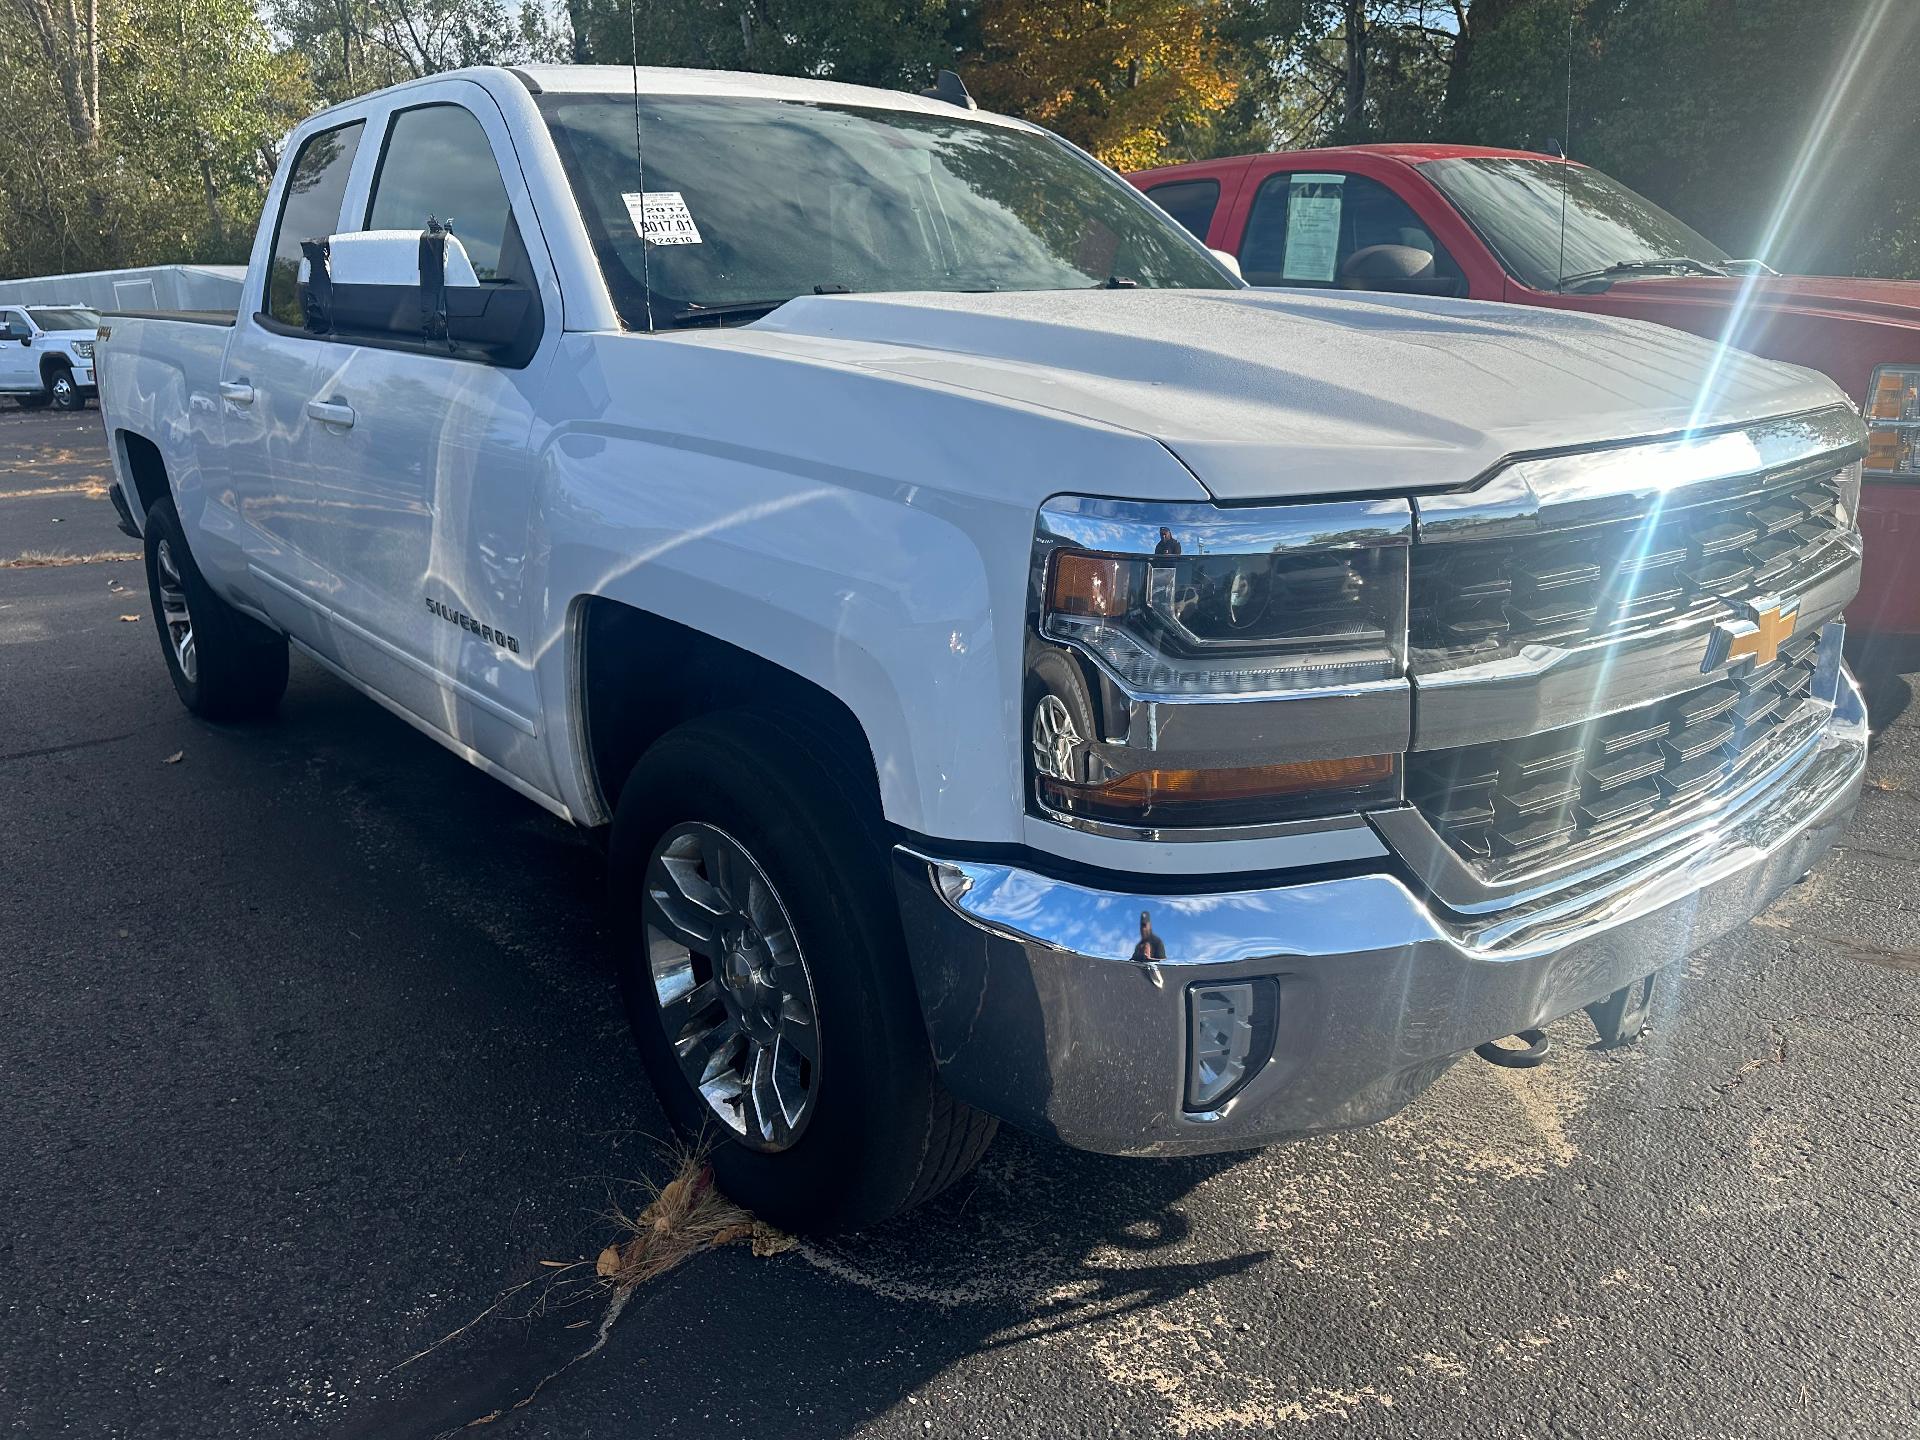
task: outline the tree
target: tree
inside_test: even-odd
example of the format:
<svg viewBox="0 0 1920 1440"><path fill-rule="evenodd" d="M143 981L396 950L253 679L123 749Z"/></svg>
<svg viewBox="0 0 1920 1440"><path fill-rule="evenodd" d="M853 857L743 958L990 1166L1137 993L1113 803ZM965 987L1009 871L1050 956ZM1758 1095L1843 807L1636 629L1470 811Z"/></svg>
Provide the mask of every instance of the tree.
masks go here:
<svg viewBox="0 0 1920 1440"><path fill-rule="evenodd" d="M726 69L813 77L890 88L920 89L930 83L937 66L950 66L973 33L974 8L960 0L571 0L576 32L585 34L584 50L602 62Z"/></svg>
<svg viewBox="0 0 1920 1440"><path fill-rule="evenodd" d="M983 105L1019 115L1056 130L1118 168L1139 168L1159 161L1178 125L1221 112L1233 100L1238 86L1215 28L1224 16L1214 5L1181 0L988 0L981 15L979 56L973 87Z"/></svg>
<svg viewBox="0 0 1920 1440"><path fill-rule="evenodd" d="M308 57L316 87L326 102L334 103L401 81L471 65L558 62L573 58L574 42L540 0L271 0L275 22L293 47Z"/></svg>
<svg viewBox="0 0 1920 1440"><path fill-rule="evenodd" d="M40 61L56 81L74 144L91 151L97 143L99 129L101 32L98 0L8 0L16 17L25 21L37 46Z"/></svg>
<svg viewBox="0 0 1920 1440"><path fill-rule="evenodd" d="M68 68L84 80L79 114L65 102L70 76L45 63L45 34L14 0L13 12L0 11L0 74L4 74L6 123L0 138L0 273L27 274L173 260L243 259L280 136L311 109L312 97L299 56L280 49L246 0L99 0L66 36L79 35L82 49ZM78 4L63 6L57 16L80 16Z"/></svg>

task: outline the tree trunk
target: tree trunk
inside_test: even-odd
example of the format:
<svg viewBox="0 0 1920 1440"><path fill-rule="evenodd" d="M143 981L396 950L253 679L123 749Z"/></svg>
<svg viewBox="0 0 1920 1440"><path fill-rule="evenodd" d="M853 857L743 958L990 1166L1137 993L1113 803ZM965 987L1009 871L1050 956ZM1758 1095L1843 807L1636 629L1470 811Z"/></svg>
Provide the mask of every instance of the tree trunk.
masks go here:
<svg viewBox="0 0 1920 1440"><path fill-rule="evenodd" d="M55 12L53 0L14 0L14 6L31 24L42 55L61 90L63 106L76 145L87 152L97 148L99 124L98 76L98 16L96 0L88 0L84 15L72 0L64 0L60 14Z"/></svg>
<svg viewBox="0 0 1920 1440"><path fill-rule="evenodd" d="M1516 0L1455 0L1457 35L1449 57L1447 84L1443 108L1453 130L1458 130L1457 122L1464 113L1473 93L1472 57L1477 42L1496 30L1514 11Z"/></svg>
<svg viewBox="0 0 1920 1440"><path fill-rule="evenodd" d="M1345 74L1342 91L1342 139L1355 140L1365 131L1365 107L1368 61L1367 0L1343 0L1344 18Z"/></svg>
<svg viewBox="0 0 1920 1440"><path fill-rule="evenodd" d="M569 0L566 7L571 31L571 61L575 64L593 64L589 6L588 0Z"/></svg>

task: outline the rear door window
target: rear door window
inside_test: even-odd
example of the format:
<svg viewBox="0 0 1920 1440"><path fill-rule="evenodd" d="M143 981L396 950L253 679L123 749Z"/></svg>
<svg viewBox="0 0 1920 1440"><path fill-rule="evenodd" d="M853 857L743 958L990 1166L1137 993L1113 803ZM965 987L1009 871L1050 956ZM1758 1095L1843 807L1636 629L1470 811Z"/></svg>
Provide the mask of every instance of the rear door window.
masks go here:
<svg viewBox="0 0 1920 1440"><path fill-rule="evenodd" d="M297 279L303 241L332 235L338 230L349 173L365 125L361 121L316 133L303 142L290 172L275 233L267 283L266 312L272 319L295 328L305 323Z"/></svg>
<svg viewBox="0 0 1920 1440"><path fill-rule="evenodd" d="M1145 194L1198 239L1205 242L1220 196L1220 183L1215 179L1204 178L1171 182L1149 188Z"/></svg>
<svg viewBox="0 0 1920 1440"><path fill-rule="evenodd" d="M1252 285L1339 288L1347 278L1347 265L1357 253L1380 245L1408 247L1433 255L1435 276L1458 281L1462 272L1410 207L1387 186L1366 176L1340 172L1283 172L1269 176L1257 191L1241 248L1240 261L1244 277ZM1346 288L1366 288L1362 282L1353 281Z"/></svg>

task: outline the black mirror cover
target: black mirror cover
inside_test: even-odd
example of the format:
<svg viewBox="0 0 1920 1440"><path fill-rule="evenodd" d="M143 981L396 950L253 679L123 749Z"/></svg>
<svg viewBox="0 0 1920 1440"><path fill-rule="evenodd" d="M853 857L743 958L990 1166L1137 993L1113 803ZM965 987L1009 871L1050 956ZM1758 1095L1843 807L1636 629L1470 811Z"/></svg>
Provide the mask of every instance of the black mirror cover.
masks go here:
<svg viewBox="0 0 1920 1440"><path fill-rule="evenodd" d="M422 334L429 341L448 339L447 287L445 277L448 229L431 216L419 240L420 309Z"/></svg>

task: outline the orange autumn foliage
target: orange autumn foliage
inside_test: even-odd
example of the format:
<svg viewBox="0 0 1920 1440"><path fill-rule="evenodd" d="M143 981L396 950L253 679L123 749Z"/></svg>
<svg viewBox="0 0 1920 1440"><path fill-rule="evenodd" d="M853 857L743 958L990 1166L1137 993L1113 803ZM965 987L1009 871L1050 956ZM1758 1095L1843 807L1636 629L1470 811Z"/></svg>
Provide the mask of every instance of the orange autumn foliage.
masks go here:
<svg viewBox="0 0 1920 1440"><path fill-rule="evenodd" d="M1172 123L1223 109L1234 97L1237 87L1214 31L1215 6L1203 0L989 0L982 13L980 62L968 79L983 107L1015 114L1054 129L1119 170L1151 166L1163 155Z"/></svg>

